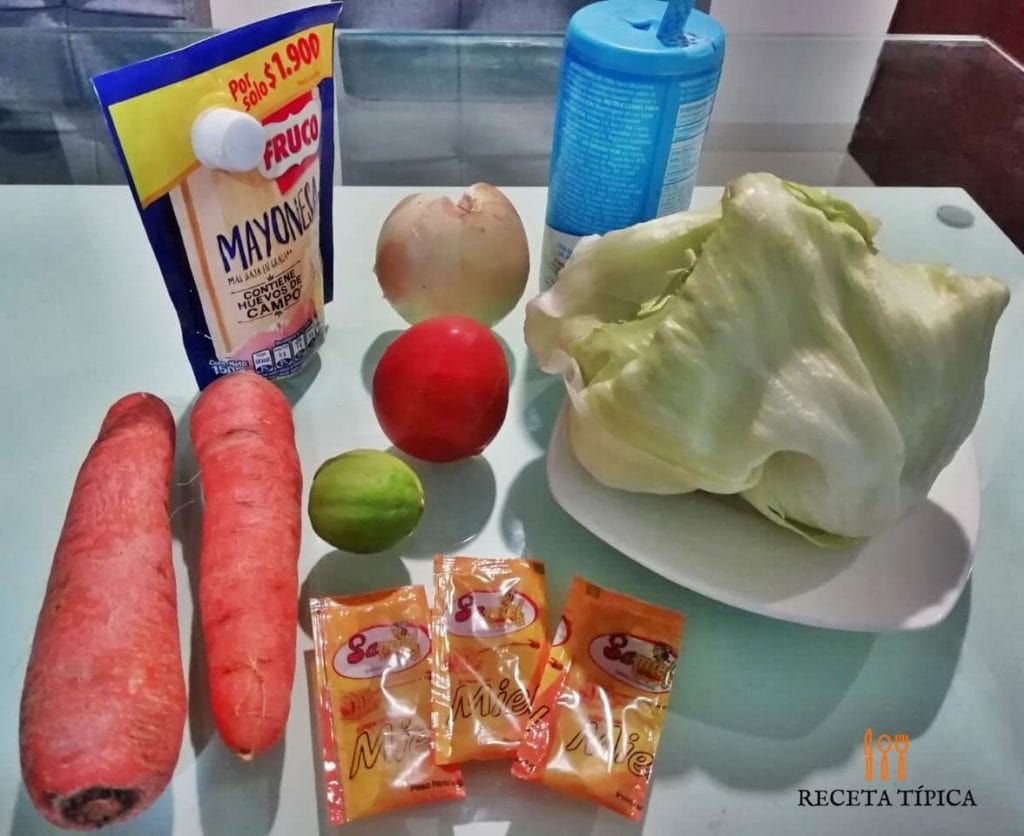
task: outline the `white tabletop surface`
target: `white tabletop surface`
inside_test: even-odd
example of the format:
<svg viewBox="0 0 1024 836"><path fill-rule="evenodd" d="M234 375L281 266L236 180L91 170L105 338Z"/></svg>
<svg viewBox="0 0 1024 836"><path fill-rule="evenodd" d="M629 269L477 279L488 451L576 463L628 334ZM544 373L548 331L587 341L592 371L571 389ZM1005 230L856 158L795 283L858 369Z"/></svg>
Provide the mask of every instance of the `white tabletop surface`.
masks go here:
<svg viewBox="0 0 1024 836"><path fill-rule="evenodd" d="M598 541L554 506L545 480L544 446L561 399L560 384L531 365L521 338L522 306L497 328L515 358L508 420L485 456L459 464L421 469L429 508L414 538L381 557L335 554L305 526L299 569L304 593L350 593L410 582L429 583L431 554L439 550L499 556L528 552L548 563L552 607L559 609L573 573L688 613L689 623L643 831L647 833L1024 834L1024 556L1024 432L1024 379L1020 374L1024 312L1017 292L997 332L985 408L975 434L983 484L982 517L974 576L947 621L927 631L884 635L836 632L789 624L735 610L668 583ZM109 404L131 390L151 390L182 416L196 392L172 309L127 189L120 187L0 186L2 341L8 380L0 416L4 464L0 511L7 543L0 622L0 818L15 835L51 832L34 811L21 784L16 735L18 700L38 608L74 477ZM190 691L190 719L173 784L149 811L110 833L303 834L321 829L305 676L297 676L285 744L252 764L242 764L225 750L211 730L201 671L190 670L188 650L195 641L192 598L180 540L192 555L197 545L193 484L174 495L180 624ZM336 298L327 311L330 330L317 368L284 386L294 400L299 451L307 480L322 459L350 448L388 446L373 417L366 383L381 349L403 323L382 300L371 270L377 229L402 190L348 187L335 191ZM511 779L502 765L465 769L469 799L346 825L347 834L632 834L642 829L606 811ZM894 258L950 262L962 270L998 274L1018 288L1024 277L1024 258L960 190L837 189L883 220L881 247ZM862 739L865 728L911 735L906 785L889 784L892 807L812 808L799 806L800 791L882 789L863 780ZM545 198L543 189L509 189L530 234L531 251L538 254ZM976 807L913 806L917 789L970 790ZM948 202L968 207L978 215L972 230L951 230L937 222L934 209ZM177 481L187 482L194 470L181 427ZM696 205L717 199L718 189L698 189ZM308 654L310 638L299 628L298 647ZM897 786L912 790L902 808Z"/></svg>

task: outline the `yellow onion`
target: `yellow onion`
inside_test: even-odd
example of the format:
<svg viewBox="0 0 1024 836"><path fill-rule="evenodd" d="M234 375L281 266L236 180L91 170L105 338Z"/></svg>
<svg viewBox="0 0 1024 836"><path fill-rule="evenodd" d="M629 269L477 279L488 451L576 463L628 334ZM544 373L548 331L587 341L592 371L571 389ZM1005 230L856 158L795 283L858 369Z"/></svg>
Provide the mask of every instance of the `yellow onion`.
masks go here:
<svg viewBox="0 0 1024 836"><path fill-rule="evenodd" d="M509 314L523 294L529 271L529 254L525 232L517 211L503 193L491 184L477 183L468 188L457 203L444 196L413 194L400 201L386 218L378 238L374 270L384 294L396 311L410 324L441 315L463 315L490 326Z"/></svg>

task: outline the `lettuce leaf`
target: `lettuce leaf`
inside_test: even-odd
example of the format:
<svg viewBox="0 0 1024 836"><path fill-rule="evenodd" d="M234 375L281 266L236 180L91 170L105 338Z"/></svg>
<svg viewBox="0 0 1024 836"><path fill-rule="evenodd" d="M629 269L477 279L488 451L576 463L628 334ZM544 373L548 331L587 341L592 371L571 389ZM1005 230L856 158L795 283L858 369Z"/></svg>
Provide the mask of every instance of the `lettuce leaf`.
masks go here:
<svg viewBox="0 0 1024 836"><path fill-rule="evenodd" d="M878 253L873 243L878 223L824 190L788 183L768 174L749 174L728 185L718 210L677 214L582 241L554 287L528 304L525 339L543 369L564 375L570 403L569 440L576 457L596 479L618 489L664 494L698 491L740 495L769 519L823 546L870 536L887 528L921 500L972 429L980 409L994 327L1010 296L1005 284L991 277L963 277L947 267L897 264Z"/></svg>

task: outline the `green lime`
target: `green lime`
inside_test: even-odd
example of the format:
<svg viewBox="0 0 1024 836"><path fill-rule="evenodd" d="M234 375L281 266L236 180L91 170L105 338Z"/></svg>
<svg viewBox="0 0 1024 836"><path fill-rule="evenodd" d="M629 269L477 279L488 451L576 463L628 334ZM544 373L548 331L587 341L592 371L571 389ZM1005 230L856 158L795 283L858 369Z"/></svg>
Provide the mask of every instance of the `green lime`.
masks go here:
<svg viewBox="0 0 1024 836"><path fill-rule="evenodd" d="M308 513L315 532L328 543L341 550L364 554L383 551L400 541L414 530L423 513L424 497L421 483L415 472L404 462L392 455L377 450L353 450L327 460L318 469L313 479L308 502Z"/></svg>

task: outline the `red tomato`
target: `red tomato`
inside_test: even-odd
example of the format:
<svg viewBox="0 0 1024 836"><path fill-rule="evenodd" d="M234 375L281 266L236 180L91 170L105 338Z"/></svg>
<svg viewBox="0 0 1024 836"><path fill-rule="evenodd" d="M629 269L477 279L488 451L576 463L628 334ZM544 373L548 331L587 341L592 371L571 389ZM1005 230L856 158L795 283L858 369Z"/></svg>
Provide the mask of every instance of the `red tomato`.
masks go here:
<svg viewBox="0 0 1024 836"><path fill-rule="evenodd" d="M491 442L502 425L507 409L509 390L509 372L502 346L487 328L471 319L457 315L429 319L410 327L385 350L375 371L372 390L375 413L384 432L395 446L409 455L433 462L448 462L478 454Z"/></svg>

